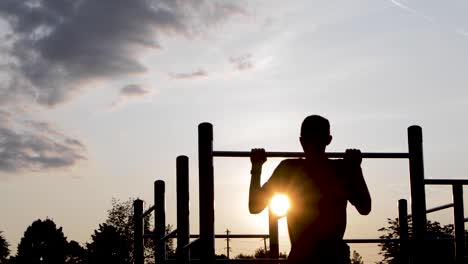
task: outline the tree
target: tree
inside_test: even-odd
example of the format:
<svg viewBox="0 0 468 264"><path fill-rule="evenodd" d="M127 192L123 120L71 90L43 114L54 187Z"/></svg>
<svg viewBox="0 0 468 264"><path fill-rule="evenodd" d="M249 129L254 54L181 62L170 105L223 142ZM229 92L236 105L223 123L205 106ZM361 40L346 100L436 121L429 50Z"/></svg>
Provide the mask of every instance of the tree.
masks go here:
<svg viewBox="0 0 468 264"><path fill-rule="evenodd" d="M92 235L92 243L87 244L88 254L88 258L89 264L113 263L118 264L131 264L132 262L129 253L129 241L122 232L113 226L106 224L100 224L98 230L94 230L94 235Z"/></svg>
<svg viewBox="0 0 468 264"><path fill-rule="evenodd" d="M49 219L43 220L38 219L32 223L32 225L27 228L18 246L18 250L16 259L16 263L21 264L49 263L53 264L64 263L65 259L67 242L61 227L57 228L55 223Z"/></svg>
<svg viewBox="0 0 468 264"><path fill-rule="evenodd" d="M445 240L441 240L437 241L433 241L427 244L426 252L431 254L431 259L436 263L453 263L454 253L454 246L453 242ZM453 225L445 225L443 226L438 222L427 221L427 235L429 239L453 239L454 235L454 229ZM381 251L379 254L383 256L384 260L379 263L396 264L400 262L399 257L400 247L399 242L390 242L388 243L383 243L379 244ZM397 239L400 237L399 222L397 218L395 219L387 219L388 226L380 228L378 231L385 233L379 237L382 239ZM408 219L409 235L409 239L413 238L411 217Z"/></svg>
<svg viewBox="0 0 468 264"><path fill-rule="evenodd" d="M71 240L67 245L65 263L70 264L83 264L87 263L86 258L87 260L87 252L78 242Z"/></svg>
<svg viewBox="0 0 468 264"><path fill-rule="evenodd" d="M259 247L255 252L253 256L255 258L270 258L270 250L266 250L262 247ZM286 258L287 256L287 254L283 252L280 252L279 254L279 258Z"/></svg>
<svg viewBox="0 0 468 264"><path fill-rule="evenodd" d="M351 261L351 264L364 264L364 263L361 256L357 251L353 250Z"/></svg>
<svg viewBox="0 0 468 264"><path fill-rule="evenodd" d="M133 203L134 199L130 198L125 201L121 201L117 199L113 198L112 201L112 208L107 211L108 215L105 223L110 226L114 227L122 233L127 241L128 245L128 252L131 260L133 263L133 226L134 228L133 218L134 212L133 207ZM149 239L145 239L144 245L145 249L145 258L150 262L154 262L154 241ZM168 258L175 257L175 251L172 237L166 241L166 253ZM144 227L145 233L150 233L152 228L151 221L152 217L149 215L144 218ZM165 232L168 233L172 230L172 226L167 224Z"/></svg>
<svg viewBox="0 0 468 264"><path fill-rule="evenodd" d="M9 246L10 246L8 242L6 240L2 234L2 231L0 231L0 264L6 263L7 257L8 257L10 253Z"/></svg>

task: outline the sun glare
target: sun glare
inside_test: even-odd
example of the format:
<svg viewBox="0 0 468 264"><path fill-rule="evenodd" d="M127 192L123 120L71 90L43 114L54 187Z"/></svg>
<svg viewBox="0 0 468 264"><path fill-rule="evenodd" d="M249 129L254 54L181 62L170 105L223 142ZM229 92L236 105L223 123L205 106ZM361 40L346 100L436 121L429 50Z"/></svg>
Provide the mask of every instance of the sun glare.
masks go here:
<svg viewBox="0 0 468 264"><path fill-rule="evenodd" d="M290 203L288 198L286 195L282 194L275 194L271 200L269 206L272 212L276 215L280 217L284 216L287 212L290 207Z"/></svg>

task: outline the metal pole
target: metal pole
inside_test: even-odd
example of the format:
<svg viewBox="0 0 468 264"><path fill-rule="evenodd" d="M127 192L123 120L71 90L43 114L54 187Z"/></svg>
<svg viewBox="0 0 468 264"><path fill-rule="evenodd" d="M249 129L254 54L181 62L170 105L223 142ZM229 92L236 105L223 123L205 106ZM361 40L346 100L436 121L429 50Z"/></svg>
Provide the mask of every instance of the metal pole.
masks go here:
<svg viewBox="0 0 468 264"><path fill-rule="evenodd" d="M155 249L155 263L160 264L165 263L166 259L166 245L165 241L160 241L165 235L166 230L165 215L165 184L163 180L158 180L154 182L154 197L155 213L154 217L155 225L155 240L156 244Z"/></svg>
<svg viewBox="0 0 468 264"><path fill-rule="evenodd" d="M413 231L415 242L414 253L415 251L415 259L416 263L424 263L424 252L426 233L426 225L427 221L426 216L426 208L424 178L423 149L422 128L418 126L410 126L408 129L409 162L410 175L411 197L411 206L413 225Z"/></svg>
<svg viewBox="0 0 468 264"><path fill-rule="evenodd" d="M464 216L463 193L463 185L459 184L455 184L451 186L453 190L454 214L455 238L455 246L456 244L455 254L456 264L460 264L464 263L465 236L464 231Z"/></svg>
<svg viewBox="0 0 468 264"><path fill-rule="evenodd" d="M268 211L269 215L269 224L270 244L270 258L275 259L279 258L279 251L278 230L278 218L270 209Z"/></svg>
<svg viewBox="0 0 468 264"><path fill-rule="evenodd" d="M393 159L405 159L409 158L409 153L371 153L365 152L361 154L363 158L373 158L380 159L378 158ZM213 157L250 157L251 151L213 151ZM272 158L290 158L305 157L305 154L302 152L266 152L266 156ZM326 155L330 158L344 158L346 153L333 152L327 152Z"/></svg>
<svg viewBox="0 0 468 264"><path fill-rule="evenodd" d="M186 156L178 156L176 160L176 173L177 181L176 185L177 193L177 251L176 253L177 263L188 263L189 259L189 249L183 249L190 241L189 212L189 158Z"/></svg>
<svg viewBox="0 0 468 264"><path fill-rule="evenodd" d="M143 201L139 199L138 199L133 202L134 211L133 217L134 231L134 246L133 250L134 264L143 264L144 262L144 245L143 232L144 234L143 225L143 218L142 220L141 216L143 213Z"/></svg>
<svg viewBox="0 0 468 264"><path fill-rule="evenodd" d="M409 250L408 246L409 240L408 242L409 236L408 224L407 205L407 200L405 199L400 199L398 202L399 213L400 243L400 264L408 264L409 262Z"/></svg>
<svg viewBox="0 0 468 264"><path fill-rule="evenodd" d="M202 263L207 264L215 264L215 254L214 247L215 249L214 218L214 185L213 158L212 154L213 150L213 126L209 123L202 123L198 126L199 160L199 199L200 207L199 211L200 217L200 248L201 253L200 258Z"/></svg>

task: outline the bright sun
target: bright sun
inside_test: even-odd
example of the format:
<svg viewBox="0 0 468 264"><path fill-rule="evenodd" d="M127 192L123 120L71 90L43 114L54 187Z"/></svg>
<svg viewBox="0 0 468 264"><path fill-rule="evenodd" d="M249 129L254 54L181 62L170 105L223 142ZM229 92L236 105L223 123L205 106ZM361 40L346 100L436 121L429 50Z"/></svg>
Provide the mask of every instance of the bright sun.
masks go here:
<svg viewBox="0 0 468 264"><path fill-rule="evenodd" d="M282 194L275 194L271 200L269 206L272 212L276 215L280 217L284 216L287 212L290 207L290 203L288 198L286 195Z"/></svg>

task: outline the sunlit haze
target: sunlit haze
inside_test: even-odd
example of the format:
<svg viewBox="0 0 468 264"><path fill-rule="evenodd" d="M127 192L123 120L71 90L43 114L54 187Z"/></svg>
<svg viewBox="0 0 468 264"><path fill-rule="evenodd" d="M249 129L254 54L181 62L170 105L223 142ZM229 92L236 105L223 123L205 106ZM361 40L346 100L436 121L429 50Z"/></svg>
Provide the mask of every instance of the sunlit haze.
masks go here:
<svg viewBox="0 0 468 264"><path fill-rule="evenodd" d="M287 212L290 207L290 203L289 199L286 195L282 194L275 194L272 198L269 204L269 207L272 212L276 215L280 217L285 216Z"/></svg>

